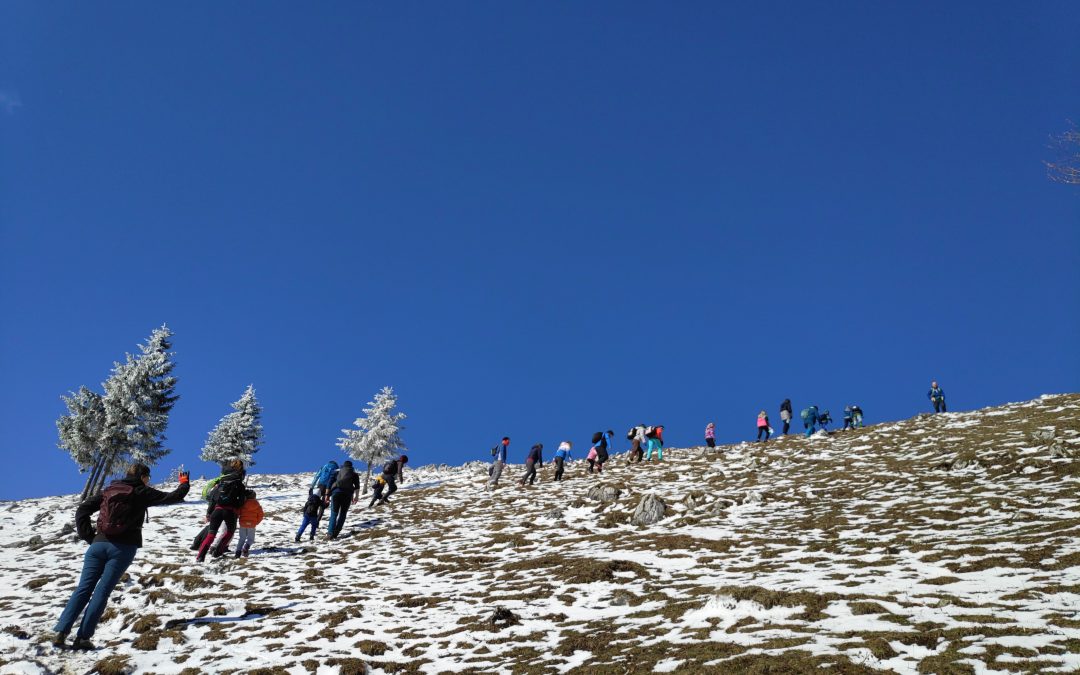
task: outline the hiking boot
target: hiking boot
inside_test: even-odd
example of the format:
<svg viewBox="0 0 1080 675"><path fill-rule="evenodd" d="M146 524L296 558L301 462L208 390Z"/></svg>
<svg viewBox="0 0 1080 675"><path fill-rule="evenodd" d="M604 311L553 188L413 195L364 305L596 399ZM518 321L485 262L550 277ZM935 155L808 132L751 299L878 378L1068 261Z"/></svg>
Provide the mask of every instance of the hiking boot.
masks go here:
<svg viewBox="0 0 1080 675"><path fill-rule="evenodd" d="M294 538L294 542L299 543L301 539L301 535L300 534L296 534ZM313 534L312 537L313 539Z"/></svg>
<svg viewBox="0 0 1080 675"><path fill-rule="evenodd" d="M238 559L242 556L242 552L241 550L237 550L234 557L237 559Z"/></svg>
<svg viewBox="0 0 1080 675"><path fill-rule="evenodd" d="M60 648L67 648L66 641L69 633L63 632L55 632L50 640L50 644L55 647Z"/></svg>
<svg viewBox="0 0 1080 675"><path fill-rule="evenodd" d="M88 638L76 637L72 644L72 648L78 650L87 651L96 650L96 647Z"/></svg>

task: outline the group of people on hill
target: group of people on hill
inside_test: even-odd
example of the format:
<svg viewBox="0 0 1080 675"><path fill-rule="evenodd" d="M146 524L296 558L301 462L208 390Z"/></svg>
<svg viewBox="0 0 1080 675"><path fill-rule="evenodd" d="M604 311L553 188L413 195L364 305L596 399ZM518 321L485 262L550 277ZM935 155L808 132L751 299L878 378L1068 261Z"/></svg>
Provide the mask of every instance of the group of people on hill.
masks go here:
<svg viewBox="0 0 1080 675"><path fill-rule="evenodd" d="M633 426L625 436L632 444L627 458L631 462L651 461L654 452L660 462L663 458L663 425L640 425ZM585 457L589 474L601 474L614 451L614 430L594 432L590 448ZM491 450L492 463L489 468L486 487L489 491L497 486L508 459L510 437L504 437ZM525 457L525 470L518 483L522 486L535 484L538 468L543 466L543 443L537 443L531 446ZM572 441L562 441L551 460L555 467L554 481L563 481L567 462L572 460Z"/></svg>
<svg viewBox="0 0 1080 675"><path fill-rule="evenodd" d="M314 540L318 527L326 508L330 507L330 515L327 526L327 539L337 539L342 531L350 506L357 503L362 490L361 482L352 462L346 459L339 468L336 461L330 460L316 472L309 487L307 500L303 508L301 524L294 537L294 542L299 542L310 525L309 540ZM372 497L368 505L369 509L381 504L387 504L398 488L396 483L403 477L405 466L408 462L408 455L401 454L385 463L381 474L373 480Z"/></svg>

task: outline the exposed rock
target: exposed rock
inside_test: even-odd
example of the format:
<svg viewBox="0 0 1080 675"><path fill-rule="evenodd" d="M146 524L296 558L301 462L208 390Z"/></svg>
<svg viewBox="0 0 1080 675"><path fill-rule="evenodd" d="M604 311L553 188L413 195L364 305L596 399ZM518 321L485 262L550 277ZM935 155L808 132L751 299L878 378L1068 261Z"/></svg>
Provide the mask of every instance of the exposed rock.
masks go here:
<svg viewBox="0 0 1080 675"><path fill-rule="evenodd" d="M688 509L693 509L707 502L707 499L704 493L695 491L688 494L683 500L683 502Z"/></svg>
<svg viewBox="0 0 1080 675"><path fill-rule="evenodd" d="M564 516L564 509L557 507L555 507L544 514L544 517L549 519L556 520L561 520Z"/></svg>
<svg viewBox="0 0 1080 675"><path fill-rule="evenodd" d="M1038 442L1045 442L1053 440L1056 434L1056 429L1052 428L1047 429L1038 429L1030 433L1031 440Z"/></svg>
<svg viewBox="0 0 1080 675"><path fill-rule="evenodd" d="M31 550L35 550L44 546L45 543L40 535L34 535L26 542L26 546Z"/></svg>
<svg viewBox="0 0 1080 675"><path fill-rule="evenodd" d="M734 505L734 502L728 499L720 498L713 503L711 510L712 515L723 515L730 507Z"/></svg>
<svg viewBox="0 0 1080 675"><path fill-rule="evenodd" d="M587 498L606 503L617 501L623 490L613 486L604 484L600 484L590 487L587 493Z"/></svg>
<svg viewBox="0 0 1080 675"><path fill-rule="evenodd" d="M1057 439L1050 445L1050 456L1053 458L1074 458L1075 450L1071 447L1062 439Z"/></svg>
<svg viewBox="0 0 1080 675"><path fill-rule="evenodd" d="M755 490L750 490L743 498L743 504L756 504L762 502L762 496L760 492Z"/></svg>
<svg viewBox="0 0 1080 675"><path fill-rule="evenodd" d="M64 536L73 533L75 530L73 523L69 522L64 524L58 536Z"/></svg>
<svg viewBox="0 0 1080 675"><path fill-rule="evenodd" d="M520 620L512 611L499 605L488 618L487 623L491 626L492 630L500 630L510 626L519 624Z"/></svg>
<svg viewBox="0 0 1080 675"><path fill-rule="evenodd" d="M644 495L635 508L631 518L631 524L638 525L650 525L656 523L664 517L666 512L666 504L662 499L651 493Z"/></svg>

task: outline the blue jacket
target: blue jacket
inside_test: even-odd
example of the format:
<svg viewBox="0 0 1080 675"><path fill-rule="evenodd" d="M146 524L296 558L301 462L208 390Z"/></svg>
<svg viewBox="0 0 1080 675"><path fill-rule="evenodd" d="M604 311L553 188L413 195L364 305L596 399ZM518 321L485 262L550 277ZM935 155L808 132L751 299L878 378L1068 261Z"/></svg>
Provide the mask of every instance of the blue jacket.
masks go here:
<svg viewBox="0 0 1080 675"><path fill-rule="evenodd" d="M817 424L819 419L818 414L818 410L817 406L811 406L806 409L808 411L807 416L803 421L810 424Z"/></svg>
<svg viewBox="0 0 1080 675"><path fill-rule="evenodd" d="M553 459L561 458L565 460L570 458L570 450L565 449L560 447L554 454Z"/></svg>
<svg viewBox="0 0 1080 675"><path fill-rule="evenodd" d="M608 432L604 432L601 440L601 444L603 444L603 448L612 453L614 450L612 442L613 440L613 434ZM599 444L597 447L600 448Z"/></svg>
<svg viewBox="0 0 1080 675"><path fill-rule="evenodd" d="M542 465L542 444L535 444L530 450L526 459L526 463L533 462Z"/></svg>
<svg viewBox="0 0 1080 675"><path fill-rule="evenodd" d="M943 389L939 387L935 388L931 388L928 392L928 399L932 400L937 399L944 399L945 395Z"/></svg>
<svg viewBox="0 0 1080 675"><path fill-rule="evenodd" d="M507 452L509 444L504 444L500 441L498 445L494 461L500 461L506 464L507 460Z"/></svg>
<svg viewBox="0 0 1080 675"><path fill-rule="evenodd" d="M320 469L315 475L310 486L312 488L319 486L327 487L333 484L336 480L336 476L339 467L336 461L331 460Z"/></svg>

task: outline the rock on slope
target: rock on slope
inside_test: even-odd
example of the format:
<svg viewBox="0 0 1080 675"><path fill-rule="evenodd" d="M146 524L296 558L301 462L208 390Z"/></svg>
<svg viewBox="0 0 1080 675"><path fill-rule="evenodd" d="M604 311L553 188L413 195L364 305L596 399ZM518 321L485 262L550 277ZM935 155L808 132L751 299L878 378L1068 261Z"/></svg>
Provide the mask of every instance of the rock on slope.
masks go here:
<svg viewBox="0 0 1080 675"><path fill-rule="evenodd" d="M75 509L72 496L0 504L0 566L5 584L0 601L1 672L134 672L447 673L806 672L825 666L839 672L1076 672L1080 658L1080 395L1060 395L986 410L929 416L809 439L789 437L762 444L668 450L663 463L630 465L618 454L602 478L587 475L581 462L570 464L565 482L551 483L549 466L536 487L517 487L514 466L494 493L483 491L484 464L413 471L392 508L351 513L344 540L292 544L309 476L252 476L267 515L251 558L195 565L185 545L200 527L201 501L153 510L144 547L117 592L95 639L102 649L92 654L60 653L42 642L76 581L84 545L61 533ZM647 495L661 521L651 525L632 525L632 515ZM35 532L43 545L24 545ZM201 619L174 627L171 619Z"/></svg>

